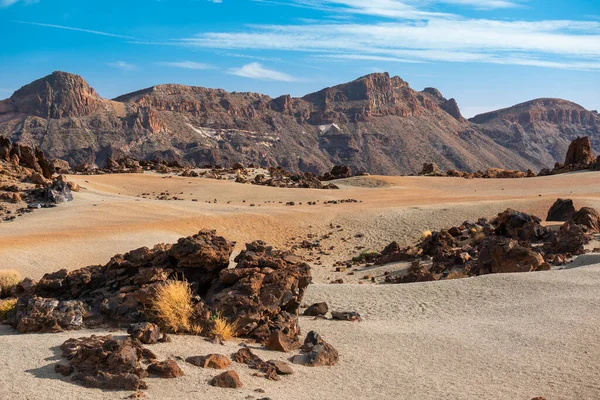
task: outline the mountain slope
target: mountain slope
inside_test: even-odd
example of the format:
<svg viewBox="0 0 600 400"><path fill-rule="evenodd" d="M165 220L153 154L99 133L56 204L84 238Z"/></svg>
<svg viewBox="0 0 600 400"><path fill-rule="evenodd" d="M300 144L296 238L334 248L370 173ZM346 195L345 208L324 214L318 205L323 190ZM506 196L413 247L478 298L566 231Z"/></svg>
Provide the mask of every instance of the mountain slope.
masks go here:
<svg viewBox="0 0 600 400"><path fill-rule="evenodd" d="M556 162L562 162L572 140L579 136L589 136L593 147L596 152L600 152L600 115L594 111L589 111L574 103L559 99L537 99L505 109L479 115L469 120L475 128L502 146L512 150L522 156L532 160L538 160L535 166L544 167L550 167Z"/></svg>
<svg viewBox="0 0 600 400"><path fill-rule="evenodd" d="M549 150L544 141L537 143L536 151L520 151L520 141L505 132L507 114L479 116L470 122L463 118L455 100L445 98L436 89L428 88L418 93L399 77L391 77L386 73L373 74L298 98L283 96L276 98L254 93L231 93L221 90L170 84L151 87L110 100L101 98L81 77L63 72L56 72L19 89L10 98L0 102L0 135L42 148L50 157L63 158L74 164L87 163L103 166L109 156L116 158L128 155L141 159L175 160L196 165L212 164L229 165L235 162L252 163L268 166L282 166L293 171L325 172L334 164L350 165L357 169L382 174L399 174L419 171L423 162L435 162L443 169L477 170L491 167L524 169L545 167L550 159L547 153L561 155L562 140L556 150ZM569 134L582 131L574 124ZM553 117L547 117L544 123L552 125Z"/></svg>

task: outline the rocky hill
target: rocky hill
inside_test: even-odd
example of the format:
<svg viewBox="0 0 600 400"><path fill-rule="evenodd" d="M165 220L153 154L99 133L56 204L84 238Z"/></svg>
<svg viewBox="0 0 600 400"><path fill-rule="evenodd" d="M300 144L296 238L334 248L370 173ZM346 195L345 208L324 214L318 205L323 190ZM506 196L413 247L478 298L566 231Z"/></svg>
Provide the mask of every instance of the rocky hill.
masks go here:
<svg viewBox="0 0 600 400"><path fill-rule="evenodd" d="M589 111L574 103L559 99L537 99L505 109L479 115L470 120L475 128L502 146L512 150L523 157L532 160L536 160L536 166L551 166L556 162L562 162L570 143L579 136L586 136L590 138L592 147L596 152L600 151L600 114L595 111Z"/></svg>
<svg viewBox="0 0 600 400"><path fill-rule="evenodd" d="M562 100L541 100L477 117L469 121L464 119L455 100L445 98L434 88L416 91L400 78L383 73L373 74L299 98L284 96L276 98L254 93L230 93L222 90L178 85L159 85L110 100L101 98L81 77L63 72L56 72L19 89L10 98L0 102L0 135L25 144L38 146L52 158L63 158L73 164L89 163L104 166L109 157L118 159L129 155L139 159L175 161L197 165L231 165L236 162L257 164L264 167L281 166L292 171L326 172L336 163L379 174L396 174L418 172L424 162L436 162L441 168L471 171L490 167L520 169L550 167L563 156L573 136L589 135L595 148L599 144L598 115ZM556 102L544 107L545 102Z"/></svg>

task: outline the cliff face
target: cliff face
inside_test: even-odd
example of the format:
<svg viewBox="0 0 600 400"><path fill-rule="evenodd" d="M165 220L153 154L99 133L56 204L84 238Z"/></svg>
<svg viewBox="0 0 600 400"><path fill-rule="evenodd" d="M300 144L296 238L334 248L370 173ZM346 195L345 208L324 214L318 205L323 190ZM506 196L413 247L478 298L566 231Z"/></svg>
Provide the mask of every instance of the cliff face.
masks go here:
<svg viewBox="0 0 600 400"><path fill-rule="evenodd" d="M85 162L103 166L109 156L116 158L128 155L141 159L158 159L177 160L197 165L210 164L254 163L264 166L282 166L293 171L325 172L334 164L344 164L373 173L396 174L419 171L423 162L435 162L443 169L473 170L491 167L522 169L551 166L555 160L550 160L555 150L558 161L567 147L548 150L548 141L541 140L539 153L520 151L522 141L516 140L513 127L518 124L527 135L532 134L530 126L562 126L566 120L573 134L592 136L588 132L597 129L597 115L563 100L544 100L520 106L518 111L503 110L474 118L471 122L464 120L455 99L447 99L436 89L428 88L420 92L414 90L403 80L385 73L373 74L299 98L284 96L273 99L268 96L254 93L231 93L221 90L175 85L159 85L110 100L101 98L81 77L63 72L56 72L19 89L8 99L0 102L0 135L41 148L51 157L65 159L74 164ZM565 138L566 147L571 138Z"/></svg>
<svg viewBox="0 0 600 400"><path fill-rule="evenodd" d="M574 103L559 99L537 99L505 109L479 115L470 120L475 128L502 146L512 150L525 158L536 160L540 166L550 167L556 162L562 162L562 156L566 153L571 141L580 136L588 136L592 142L592 147L597 153L600 149L600 116L597 112L589 111Z"/></svg>

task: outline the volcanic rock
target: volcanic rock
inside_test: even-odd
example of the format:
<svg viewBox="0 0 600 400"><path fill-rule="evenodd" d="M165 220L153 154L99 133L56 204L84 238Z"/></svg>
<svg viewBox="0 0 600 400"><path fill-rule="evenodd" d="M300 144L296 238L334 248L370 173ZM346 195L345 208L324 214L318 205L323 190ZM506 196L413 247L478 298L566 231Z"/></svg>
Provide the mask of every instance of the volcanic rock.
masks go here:
<svg viewBox="0 0 600 400"><path fill-rule="evenodd" d="M594 208L588 207L583 207L578 211L574 214L571 220L574 224L582 225L586 227L590 232L596 233L600 233L600 215Z"/></svg>
<svg viewBox="0 0 600 400"><path fill-rule="evenodd" d="M88 313L89 307L83 302L76 300L67 300L61 301L51 298L34 297L23 297L19 298L14 309L8 313L7 320L19 333L40 332L58 332L64 330L71 330L83 328L85 319Z"/></svg>
<svg viewBox="0 0 600 400"><path fill-rule="evenodd" d="M319 302L321 303L317 303L313 304L306 309L303 313L303 315L308 316L323 316L327 314L328 310L328 306L326 302Z"/></svg>
<svg viewBox="0 0 600 400"><path fill-rule="evenodd" d="M361 317L359 313L354 311L348 312L339 312L333 311L332 314L332 319L334 320L349 321L362 321Z"/></svg>
<svg viewBox="0 0 600 400"><path fill-rule="evenodd" d="M118 340L110 336L97 336L93 335L90 337L69 339L60 346L64 356L77 373L71 377L73 381L87 387L106 389L136 390L148 388L143 379L147 374L140 362L143 358L143 349L139 343L130 339Z"/></svg>
<svg viewBox="0 0 600 400"><path fill-rule="evenodd" d="M595 162L595 158L592 150L590 141L589 137L579 137L573 140L568 149L564 164L567 165L587 165L591 164Z"/></svg>
<svg viewBox="0 0 600 400"><path fill-rule="evenodd" d="M238 327L237 334L254 338L266 343L272 332L278 332L281 342L291 346L297 343L299 331L297 313L305 290L311 279L309 266L292 253L276 250L262 242L248 244L246 250L236 257L237 268L227 269L234 244L219 236L213 231L201 231L196 235L182 239L172 245L158 245L151 249L145 247L114 257L104 266L92 266L69 272L62 270L44 276L31 292L22 296L9 320L11 325L23 331L69 329L106 323L131 323L148 322L144 310L150 308L157 288L169 279L187 279L196 294L202 295L202 301L196 300L198 324L209 326L211 314L220 313ZM156 336L150 331L149 340ZM47 299L41 299L33 296L42 296Z"/></svg>
<svg viewBox="0 0 600 400"><path fill-rule="evenodd" d="M294 371L289 364L283 361L271 360L267 361L267 363L271 364L275 367L277 375L290 375L294 374Z"/></svg>
<svg viewBox="0 0 600 400"><path fill-rule="evenodd" d="M558 198L547 213L546 221L561 221L565 222L571 219L575 213L575 210L572 199L562 199Z"/></svg>
<svg viewBox="0 0 600 400"><path fill-rule="evenodd" d="M203 368L224 369L228 367L232 363L227 356L219 354L210 354L206 356L195 356L186 358L186 362Z"/></svg>
<svg viewBox="0 0 600 400"><path fill-rule="evenodd" d="M541 221L538 217L534 216L510 209L507 210L499 214L491 223L496 226L496 234L499 235L514 239L530 241L534 241L543 237L547 230L541 225Z"/></svg>
<svg viewBox="0 0 600 400"><path fill-rule="evenodd" d="M152 323L146 322L141 322L143 323L131 324L126 332L133 338L145 344L152 344L158 342L162 336L160 329L157 325Z"/></svg>
<svg viewBox="0 0 600 400"><path fill-rule="evenodd" d="M234 370L230 370L216 376L210 381L210 385L223 388L230 388L237 389L242 387L243 385L240 380L238 375Z"/></svg>
<svg viewBox="0 0 600 400"><path fill-rule="evenodd" d="M182 370L174 360L168 360L160 362L154 362L149 365L147 369L149 374L156 375L162 378L174 378L179 377L184 375Z"/></svg>
<svg viewBox="0 0 600 400"><path fill-rule="evenodd" d="M302 347L303 354L297 355L292 358L292 363L308 366L332 366L337 363L339 356L337 350L328 343L324 341L318 333L311 331L307 336Z"/></svg>
<svg viewBox="0 0 600 400"><path fill-rule="evenodd" d="M551 268L544 260L543 256L526 247L520 246L517 241L508 239L488 239L483 245L480 251L479 262L480 269L496 273L526 272L547 270Z"/></svg>

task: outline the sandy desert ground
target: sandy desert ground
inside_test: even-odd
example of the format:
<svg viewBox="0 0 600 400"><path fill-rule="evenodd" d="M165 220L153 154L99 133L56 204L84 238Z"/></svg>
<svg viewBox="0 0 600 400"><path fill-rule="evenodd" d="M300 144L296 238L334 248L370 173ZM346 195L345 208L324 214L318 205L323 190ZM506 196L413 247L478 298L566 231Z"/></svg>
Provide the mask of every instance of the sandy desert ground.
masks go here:
<svg viewBox="0 0 600 400"><path fill-rule="evenodd" d="M589 206L600 208L600 172L587 172L539 178L498 180L466 180L458 178L400 177L363 177L336 182L342 190L279 189L197 178L169 177L154 174L83 176L68 177L83 186L74 202L35 212L11 223L0 224L0 268L12 268L36 279L53 270L105 263L113 254L162 242L170 242L204 228L216 228L219 234L238 242L238 251L246 241L261 239L277 247L287 247L312 235L331 234L321 245L335 248L312 267L314 284L310 286L304 303L327 301L333 310L356 310L364 317L361 323L318 320L301 316L303 332L315 329L341 353L340 363L334 367L311 368L295 366L296 374L275 383L254 377L246 366L235 366L246 388L239 391L213 388L206 384L212 373L180 362L187 376L173 380L148 379L151 399L223 398L322 399L338 398L385 399L527 399L542 395L548 399L600 399L600 350L597 345L600 329L600 264L594 255L578 263L576 268L524 274L499 275L440 282L398 285L356 284L360 277L334 272L333 261L347 259L362 249L379 249L394 239L402 244L418 238L424 230L434 230L484 216L490 217L509 207L543 216L557 197L573 198L576 207ZM57 346L70 337L86 336L90 331L20 335L5 326L0 327L0 399L121 399L129 393L85 389L57 377L52 368L58 357ZM196 337L178 336L172 343L151 346L160 357L184 357L212 352L231 353L239 347L233 341L223 348ZM184 200L158 200L141 198L142 193L167 192ZM352 198L360 203L323 205L323 201ZM256 351L266 359L284 359L286 354ZM328 281L342 277L348 283L331 286ZM265 395L253 391L257 388L265 389ZM291 200L298 205L285 206ZM315 206L305 204L319 200Z"/></svg>

